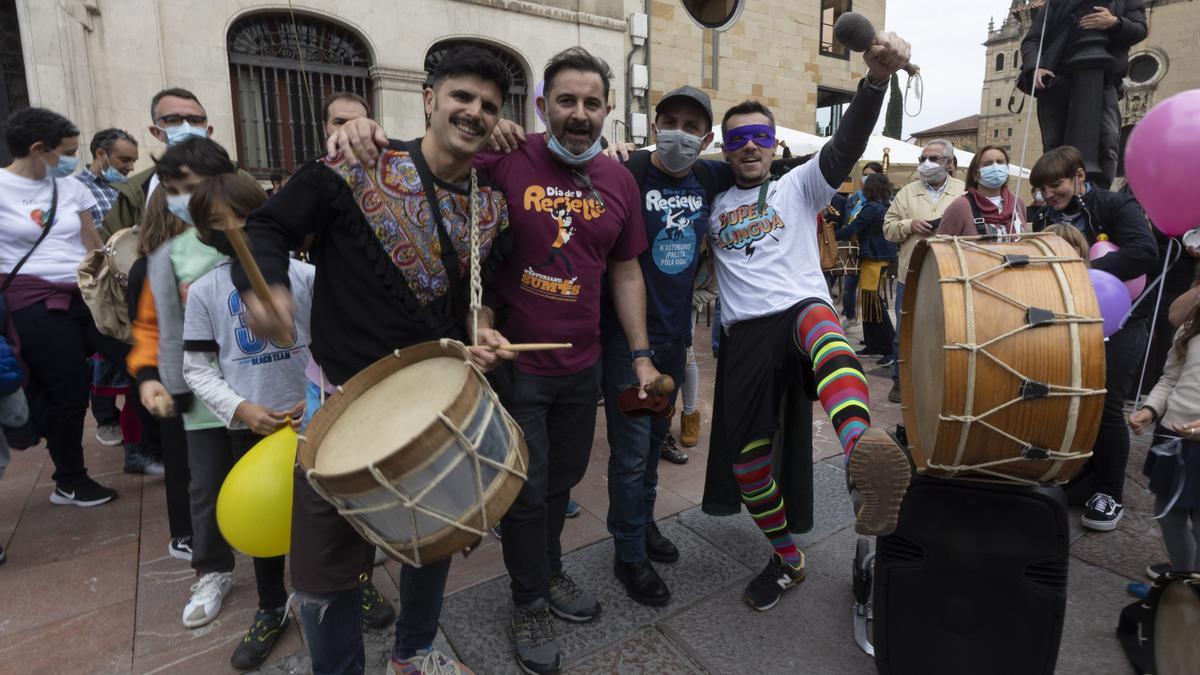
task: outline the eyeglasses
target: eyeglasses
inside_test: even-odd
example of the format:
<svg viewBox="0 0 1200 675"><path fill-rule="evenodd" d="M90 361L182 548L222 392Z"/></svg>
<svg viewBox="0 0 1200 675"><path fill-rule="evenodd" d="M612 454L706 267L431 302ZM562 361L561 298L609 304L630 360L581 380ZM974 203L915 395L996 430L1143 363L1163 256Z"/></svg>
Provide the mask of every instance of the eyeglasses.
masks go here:
<svg viewBox="0 0 1200 675"><path fill-rule="evenodd" d="M203 125L207 123L207 119L206 115L188 115L168 114L158 118L160 122L169 127L179 125L185 122L194 126Z"/></svg>
<svg viewBox="0 0 1200 675"><path fill-rule="evenodd" d="M931 155L923 155L919 157L919 162L922 163L928 161L940 164L946 160L946 158L942 156L938 155L937 156Z"/></svg>
<svg viewBox="0 0 1200 675"><path fill-rule="evenodd" d="M606 205L598 190L596 189L589 176L578 171L572 171L572 175L573 181L577 187L589 190L592 197L598 203L601 210L607 210Z"/></svg>

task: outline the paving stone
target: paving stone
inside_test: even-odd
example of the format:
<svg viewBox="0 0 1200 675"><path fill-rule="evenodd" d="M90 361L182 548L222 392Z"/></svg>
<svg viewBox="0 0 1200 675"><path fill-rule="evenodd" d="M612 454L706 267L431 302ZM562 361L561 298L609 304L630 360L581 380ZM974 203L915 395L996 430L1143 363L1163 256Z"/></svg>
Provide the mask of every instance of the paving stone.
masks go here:
<svg viewBox="0 0 1200 675"><path fill-rule="evenodd" d="M674 565L655 565L673 592L671 604L660 608L645 607L630 600L612 574L613 543L607 540L573 553L565 558L565 569L581 586L594 594L603 607L600 617L591 624L576 625L554 619L565 662L569 664L596 650L617 643L636 630L702 599L713 591L749 575L749 570L714 548L702 538L673 520L661 523L662 531L681 549L681 560ZM442 617L442 627L450 643L465 663L479 673L497 674L518 672L513 655L509 626L511 602L508 577L503 577L455 594L446 599Z"/></svg>
<svg viewBox="0 0 1200 675"><path fill-rule="evenodd" d="M1070 562L1066 616L1056 671L1057 675L1093 675L1097 673L1126 673L1132 671L1116 636L1116 629L1121 609L1133 601L1125 592L1126 579L1120 575L1087 563L1073 556Z"/></svg>
<svg viewBox="0 0 1200 675"><path fill-rule="evenodd" d="M763 567L772 550L769 543L745 510L735 516L716 517L705 514L697 507L679 514L680 522L747 567L756 571ZM812 531L795 537L802 548L806 548L853 524L854 519L845 485L845 472L838 466L832 466L827 461L814 464L814 526Z"/></svg>
<svg viewBox="0 0 1200 675"><path fill-rule="evenodd" d="M132 669L133 626L135 607L134 601L131 597L126 600L74 615L68 618L42 624L19 633L9 634L0 631L0 670L7 672L40 673L83 673L108 674L129 673ZM14 608L5 604L3 611L8 615ZM5 585L12 582L5 578ZM0 619L0 625L7 622Z"/></svg>
<svg viewBox="0 0 1200 675"><path fill-rule="evenodd" d="M701 673L699 667L675 648L665 636L654 628L647 626L621 642L584 659L566 670L572 675L634 675L668 673L676 674Z"/></svg>

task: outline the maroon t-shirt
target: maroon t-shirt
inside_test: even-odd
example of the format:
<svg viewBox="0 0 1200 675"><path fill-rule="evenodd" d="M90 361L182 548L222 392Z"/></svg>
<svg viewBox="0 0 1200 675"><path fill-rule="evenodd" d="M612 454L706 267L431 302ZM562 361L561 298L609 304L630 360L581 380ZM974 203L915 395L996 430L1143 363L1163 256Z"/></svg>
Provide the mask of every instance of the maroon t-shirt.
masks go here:
<svg viewBox="0 0 1200 675"><path fill-rule="evenodd" d="M543 134L536 134L512 154L480 153L474 162L507 197L514 250L497 269L494 291L509 307L509 317L501 332L512 342L570 342L573 349L523 353L516 364L524 372L548 377L578 373L592 365L600 356L599 329L601 287L609 260L624 261L634 259L647 248L639 190L631 174L618 163L602 155L576 171L552 158ZM588 177L601 199L575 173Z"/></svg>

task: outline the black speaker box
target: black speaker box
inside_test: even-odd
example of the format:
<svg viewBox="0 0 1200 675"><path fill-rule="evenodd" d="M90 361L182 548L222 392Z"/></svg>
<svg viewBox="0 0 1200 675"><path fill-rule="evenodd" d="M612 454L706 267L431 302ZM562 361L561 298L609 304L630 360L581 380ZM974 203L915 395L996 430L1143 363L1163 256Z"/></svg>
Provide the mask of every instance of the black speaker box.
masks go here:
<svg viewBox="0 0 1200 675"><path fill-rule="evenodd" d="M878 539L874 570L874 641L877 671L883 675L1014 675L1054 674L1065 612L1069 553L1068 509L1061 487L1014 487L917 477L906 495L895 534Z"/></svg>

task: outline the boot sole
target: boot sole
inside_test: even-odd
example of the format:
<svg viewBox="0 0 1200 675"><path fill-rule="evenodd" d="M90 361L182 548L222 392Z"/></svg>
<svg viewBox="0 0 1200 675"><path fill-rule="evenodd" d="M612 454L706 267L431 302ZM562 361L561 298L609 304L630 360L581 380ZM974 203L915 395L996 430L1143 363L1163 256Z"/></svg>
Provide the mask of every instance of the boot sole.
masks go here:
<svg viewBox="0 0 1200 675"><path fill-rule="evenodd" d="M908 460L899 446L883 429L872 427L863 434L851 455L849 467L851 481L863 496L863 502L857 514L856 533L872 536L884 536L892 534L896 528L900 507L911 480L911 470Z"/></svg>
<svg viewBox="0 0 1200 675"><path fill-rule="evenodd" d="M591 622L598 618L600 611L599 603L597 603L597 609L594 615L584 616L573 615L560 610L553 605L549 605L551 613L563 620L573 623L577 623L581 624Z"/></svg>
<svg viewBox="0 0 1200 675"><path fill-rule="evenodd" d="M665 564L669 564L677 562L681 556L677 553L673 556L656 555L647 551L647 558L653 562Z"/></svg>

